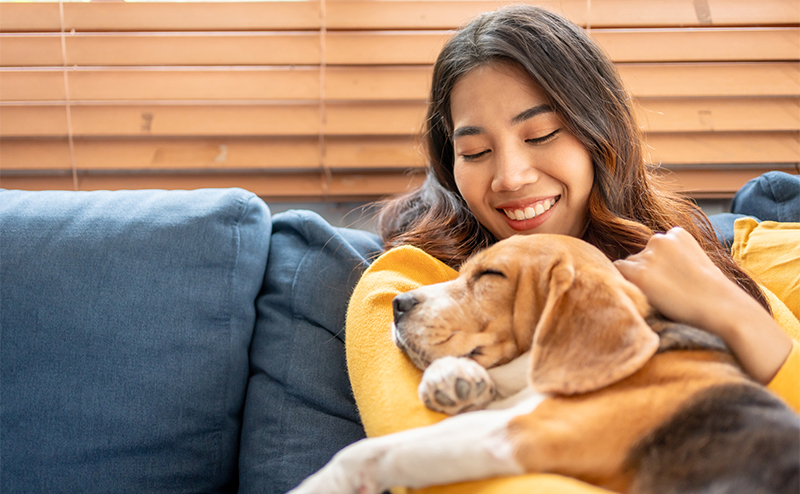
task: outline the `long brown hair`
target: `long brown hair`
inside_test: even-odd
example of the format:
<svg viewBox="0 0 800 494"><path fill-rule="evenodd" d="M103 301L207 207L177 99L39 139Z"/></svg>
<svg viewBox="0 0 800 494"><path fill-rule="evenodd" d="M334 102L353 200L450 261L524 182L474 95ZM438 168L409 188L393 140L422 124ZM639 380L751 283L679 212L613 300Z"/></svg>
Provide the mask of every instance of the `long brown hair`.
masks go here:
<svg viewBox="0 0 800 494"><path fill-rule="evenodd" d="M454 268L460 266L472 253L497 241L474 217L458 190L453 174L454 160L450 98L454 86L461 76L478 67L493 63L512 63L522 68L548 97L552 108L566 127L586 148L591 156L595 177L589 199L587 227L583 239L596 246L614 261L642 250L654 232L664 232L674 226L681 226L693 235L717 266L767 308L767 303L757 284L738 267L717 240L710 222L696 204L668 190L658 182L645 158L642 132L637 124L631 99L614 65L601 49L577 26L559 15L534 6L520 5L482 14L447 42L435 63L424 137L429 165L426 180L419 189L383 203L378 223L385 249L404 244L415 245Z"/></svg>

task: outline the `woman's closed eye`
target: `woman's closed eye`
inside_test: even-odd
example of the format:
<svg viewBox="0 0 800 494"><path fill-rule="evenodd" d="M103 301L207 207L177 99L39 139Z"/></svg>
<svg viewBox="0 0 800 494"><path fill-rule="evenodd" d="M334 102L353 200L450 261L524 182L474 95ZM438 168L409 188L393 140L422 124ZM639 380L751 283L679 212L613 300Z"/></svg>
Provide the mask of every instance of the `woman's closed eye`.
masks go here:
<svg viewBox="0 0 800 494"><path fill-rule="evenodd" d="M555 138L560 133L562 129L559 128L548 134L542 137L526 139L525 142L532 145L541 145L549 142ZM461 158L465 161L469 162L478 160L491 152L491 149L486 149L482 151L474 153L467 153L461 154Z"/></svg>
<svg viewBox="0 0 800 494"><path fill-rule="evenodd" d="M464 161L473 161L478 159L484 156L490 152L490 150L488 149L477 153L469 154L462 154L461 157Z"/></svg>
<svg viewBox="0 0 800 494"><path fill-rule="evenodd" d="M555 138L561 130L560 128L542 137L536 138L527 139L526 142L530 144L537 145L545 144Z"/></svg>

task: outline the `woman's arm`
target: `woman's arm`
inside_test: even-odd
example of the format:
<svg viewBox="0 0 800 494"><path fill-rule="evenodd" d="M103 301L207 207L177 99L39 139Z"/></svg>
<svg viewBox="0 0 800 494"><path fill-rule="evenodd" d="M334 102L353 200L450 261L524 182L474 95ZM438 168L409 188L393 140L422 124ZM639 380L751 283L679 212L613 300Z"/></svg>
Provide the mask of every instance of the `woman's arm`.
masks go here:
<svg viewBox="0 0 800 494"><path fill-rule="evenodd" d="M667 318L706 330L722 338L737 358L745 371L759 382L766 384L773 378L786 360L792 349L792 341L762 306L746 292L729 279L713 263L693 237L682 228L676 227L664 234L657 234L652 237L643 251L615 263L622 274L644 292L651 304Z"/></svg>

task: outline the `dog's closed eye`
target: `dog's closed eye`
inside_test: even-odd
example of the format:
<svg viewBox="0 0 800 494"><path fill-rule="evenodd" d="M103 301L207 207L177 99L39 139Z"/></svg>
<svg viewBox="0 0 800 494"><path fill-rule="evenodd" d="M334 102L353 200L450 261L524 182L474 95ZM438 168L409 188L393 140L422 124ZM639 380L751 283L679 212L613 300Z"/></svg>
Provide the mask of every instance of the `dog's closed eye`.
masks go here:
<svg viewBox="0 0 800 494"><path fill-rule="evenodd" d="M475 278L478 279L484 276L498 276L502 278L506 278L506 276L503 272L493 269L485 269L481 271L480 271Z"/></svg>

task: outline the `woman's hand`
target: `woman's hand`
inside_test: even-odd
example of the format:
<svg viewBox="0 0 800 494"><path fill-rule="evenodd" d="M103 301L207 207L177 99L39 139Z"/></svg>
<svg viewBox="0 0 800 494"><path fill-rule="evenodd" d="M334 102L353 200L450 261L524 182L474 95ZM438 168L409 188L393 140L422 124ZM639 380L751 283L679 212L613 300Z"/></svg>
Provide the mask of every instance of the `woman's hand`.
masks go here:
<svg viewBox="0 0 800 494"><path fill-rule="evenodd" d="M740 362L745 371L758 381L764 383L769 382L782 365L791 350L792 344L789 338L760 304L725 275L711 260L693 237L682 228L676 227L664 234L657 234L652 237L643 251L615 263L622 275L643 291L653 307L669 319L703 329L722 338Z"/></svg>
<svg viewBox="0 0 800 494"><path fill-rule="evenodd" d="M682 228L676 227L664 234L655 234L648 242L647 246L639 253L614 263L623 276L640 288L655 308L669 319L701 328L716 334L716 321L710 305L726 305L729 300L740 298L753 299L732 282L713 263L693 237Z"/></svg>

